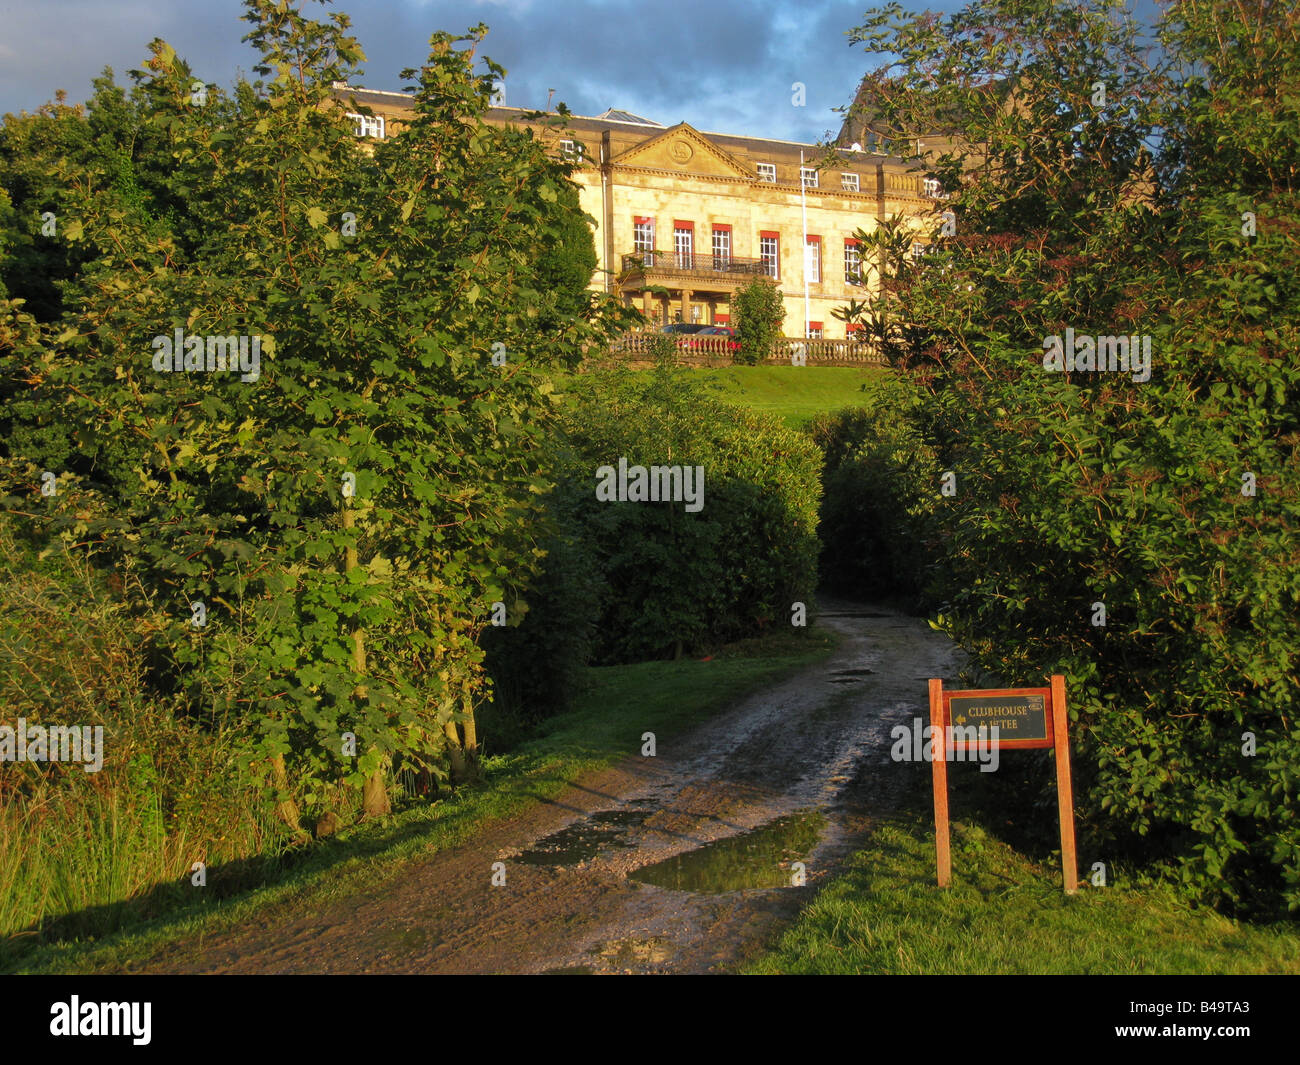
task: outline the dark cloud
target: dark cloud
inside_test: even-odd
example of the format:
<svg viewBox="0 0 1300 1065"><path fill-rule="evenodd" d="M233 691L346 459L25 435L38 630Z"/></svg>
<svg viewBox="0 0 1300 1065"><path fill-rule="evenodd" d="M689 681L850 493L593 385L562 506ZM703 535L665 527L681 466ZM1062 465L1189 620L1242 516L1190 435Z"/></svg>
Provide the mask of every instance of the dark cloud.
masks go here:
<svg viewBox="0 0 1300 1065"><path fill-rule="evenodd" d="M832 109L849 102L868 57L848 45L844 32L863 21L860 0L658 0L654 4L613 0L345 0L332 6L308 5L315 18L328 11L346 11L369 58L360 82L370 88L400 89L399 70L423 63L430 34L438 29L460 34L481 20L491 29L482 51L507 68L507 103L519 106L544 107L550 90L578 114L591 114L616 106L667 124L685 120L701 129L812 141L840 125ZM241 40L247 29L240 0L27 0L0 0L0 111L34 110L64 87L73 101L87 97L92 77L109 64L125 84L127 69L141 65L152 37L164 37L205 79L229 86L239 71L249 74L256 56ZM806 85L806 107L791 106L792 83Z"/></svg>
<svg viewBox="0 0 1300 1065"><path fill-rule="evenodd" d="M129 84L127 70L140 67L148 56L148 44L156 36L169 41L204 79L230 85L239 69L248 74L255 55L239 41L248 27L238 19L244 10L239 0L187 0L165 3L137 0L0 0L0 112L32 111L53 98L57 89L66 89L70 103L87 99L92 81L106 65L114 68L119 84Z"/></svg>

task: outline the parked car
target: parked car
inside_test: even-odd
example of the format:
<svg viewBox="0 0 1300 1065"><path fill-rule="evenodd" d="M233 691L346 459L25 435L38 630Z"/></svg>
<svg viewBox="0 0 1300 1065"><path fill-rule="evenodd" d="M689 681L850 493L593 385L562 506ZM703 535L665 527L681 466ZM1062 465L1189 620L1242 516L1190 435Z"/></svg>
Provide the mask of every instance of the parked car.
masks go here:
<svg viewBox="0 0 1300 1065"><path fill-rule="evenodd" d="M697 332L696 337L715 336L722 336L728 338L726 347L729 352L736 352L740 350L741 345L735 338L735 331L733 327L714 325L705 327ZM685 341L684 346L690 348L700 348L706 346L698 340Z"/></svg>
<svg viewBox="0 0 1300 1065"><path fill-rule="evenodd" d="M673 323L663 327L662 332L666 334L693 334L698 333L710 327L704 324L688 323Z"/></svg>

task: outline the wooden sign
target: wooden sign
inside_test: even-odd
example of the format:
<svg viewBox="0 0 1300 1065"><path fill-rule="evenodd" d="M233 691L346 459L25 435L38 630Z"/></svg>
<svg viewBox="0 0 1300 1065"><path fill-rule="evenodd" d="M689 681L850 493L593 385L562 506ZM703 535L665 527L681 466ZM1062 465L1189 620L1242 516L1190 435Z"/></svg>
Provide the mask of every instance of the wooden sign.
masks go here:
<svg viewBox="0 0 1300 1065"><path fill-rule="evenodd" d="M935 737L931 764L935 814L938 886L948 888L951 878L947 774L947 763L956 750L992 744L991 729L997 726L997 750L1053 748L1055 753L1064 891L1069 895L1077 891L1077 880L1072 791L1069 762L1064 676L1053 675L1050 688L1003 689L944 692L941 679L929 680L931 735Z"/></svg>
<svg viewBox="0 0 1300 1065"><path fill-rule="evenodd" d="M1020 749L1049 748L1053 746L1053 725L1048 708L1051 696L1050 688L1037 689L1012 689L977 691L956 691L944 693L947 721L959 728L986 726L999 728L999 749ZM959 739L964 733L954 733Z"/></svg>

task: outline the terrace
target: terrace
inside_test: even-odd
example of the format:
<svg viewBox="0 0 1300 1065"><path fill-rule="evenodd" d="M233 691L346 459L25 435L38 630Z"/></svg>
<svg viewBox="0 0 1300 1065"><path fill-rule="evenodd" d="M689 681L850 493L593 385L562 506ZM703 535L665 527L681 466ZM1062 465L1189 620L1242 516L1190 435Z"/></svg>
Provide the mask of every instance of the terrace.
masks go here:
<svg viewBox="0 0 1300 1065"><path fill-rule="evenodd" d="M621 276L625 282L652 276L703 279L716 283L740 285L755 275L761 276L769 273L769 263L765 260L707 253L639 251L623 255Z"/></svg>

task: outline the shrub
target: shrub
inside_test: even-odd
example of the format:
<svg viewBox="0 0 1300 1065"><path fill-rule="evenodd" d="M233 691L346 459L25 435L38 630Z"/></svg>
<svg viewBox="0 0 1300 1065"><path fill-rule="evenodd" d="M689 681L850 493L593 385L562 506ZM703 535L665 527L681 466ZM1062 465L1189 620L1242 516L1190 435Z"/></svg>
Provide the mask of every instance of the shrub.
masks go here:
<svg viewBox="0 0 1300 1065"><path fill-rule="evenodd" d="M819 532L821 547L819 572L822 586L841 595L865 598L902 597L917 609L937 550L934 512L939 495L939 469L933 452L899 410L882 401L873 408L854 408L818 415L805 429L824 454ZM896 400L902 389L889 389Z"/></svg>
<svg viewBox="0 0 1300 1065"><path fill-rule="evenodd" d="M483 638L487 669L493 680L491 720L498 734L497 744L521 734L517 726L527 726L568 708L592 651L594 631L600 615L601 592L589 546L580 540L580 530L572 519L558 512L568 495L552 495L548 518L554 529L540 546L545 553L537 578L506 609L507 626L487 628ZM492 741L493 727L484 724L484 736Z"/></svg>
<svg viewBox="0 0 1300 1065"><path fill-rule="evenodd" d="M966 171L955 153L928 167L949 186L956 233L907 276L890 278L899 330L891 354L927 397L918 411L957 487L939 506L949 604L941 620L974 654L976 664L1010 684L1040 684L1050 672L1066 674L1074 720L1082 853L1110 863L1132 855L1178 879L1194 896L1240 912L1300 911L1300 681L1300 476L1300 280L1296 272L1300 210L1290 176L1300 167L1300 133L1288 87L1300 71L1300 45L1284 4L1253 0L1245 8L1219 0L1170 8L1154 70L1110 2L1099 11L1052 0L995 0L944 19L910 21L884 8L857 35L886 58L866 88L884 128L916 131L943 117L967 143L997 147ZM1102 372L1087 363L1051 364L1051 340L1075 333L1149 337L1151 367ZM1013 90L1016 105L1002 107L991 86Z"/></svg>
<svg viewBox="0 0 1300 1065"><path fill-rule="evenodd" d="M751 365L762 363L771 355L774 343L782 336L782 326L785 316L784 304L780 288L770 277L758 276L737 290L731 300L733 320L740 348L735 361Z"/></svg>
<svg viewBox="0 0 1300 1065"><path fill-rule="evenodd" d="M792 602L810 603L815 583L819 455L809 439L772 419L740 411L708 396L691 379L691 373L661 362L656 371L637 375L616 369L590 374L578 382L560 440L555 504L571 517L603 587L594 638L595 661L616 662L681 655L790 623ZM620 457L632 465L690 465L704 468L703 509L691 514L681 502L601 502L596 498L597 468L618 465Z"/></svg>
<svg viewBox="0 0 1300 1065"><path fill-rule="evenodd" d="M0 773L0 961L43 938L105 934L132 914L152 914L193 896L186 878L196 860L208 864L210 890L218 892L241 879L242 860L282 847L286 834L270 822L253 782L237 768L238 738L225 722L186 717L179 700L151 691L145 649L162 619L132 612L122 593L131 576L97 571L85 550L58 548L39 558L11 521L0 521L0 723L14 728L21 716L31 725L103 728L102 768L90 774L81 765L59 762L5 762Z"/></svg>

